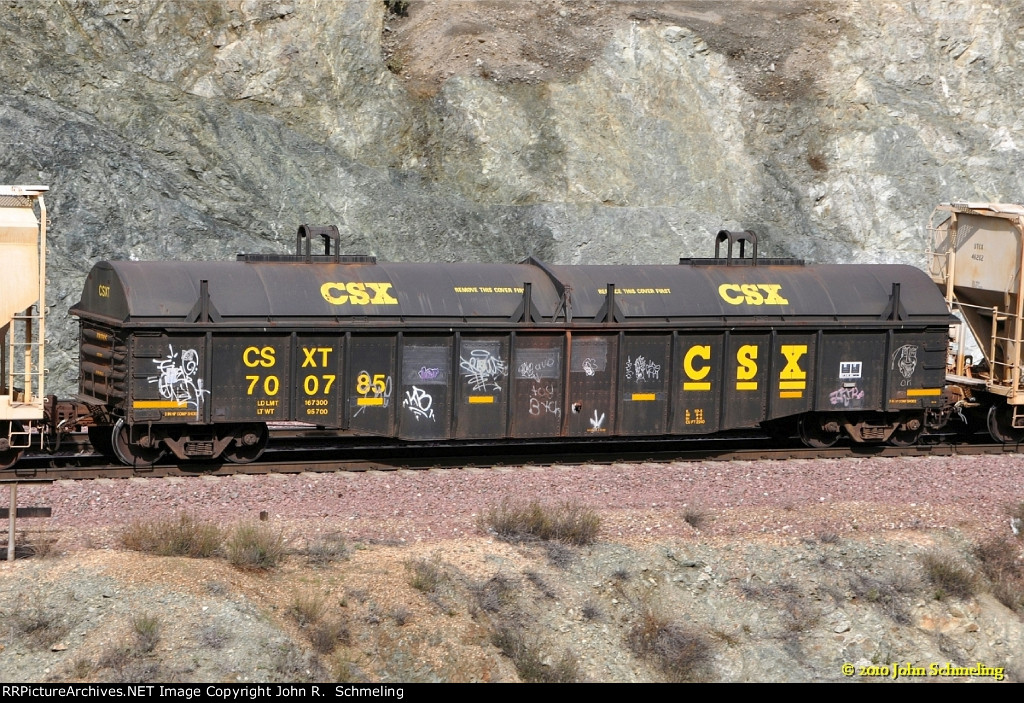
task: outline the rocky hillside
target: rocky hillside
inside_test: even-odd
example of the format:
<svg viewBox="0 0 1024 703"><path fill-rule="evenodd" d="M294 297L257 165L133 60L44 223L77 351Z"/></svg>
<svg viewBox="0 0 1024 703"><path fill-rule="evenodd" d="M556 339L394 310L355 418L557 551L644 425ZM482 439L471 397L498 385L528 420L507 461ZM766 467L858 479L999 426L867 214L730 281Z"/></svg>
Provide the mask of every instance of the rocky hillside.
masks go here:
<svg viewBox="0 0 1024 703"><path fill-rule="evenodd" d="M825 261L902 261L923 265L928 212L941 200L1020 200L1024 170L1015 136L1022 124L1018 63L1024 28L1022 2L920 0L911 5L881 0L722 3L697 0L630 2L521 0L470 2L372 0L52 2L11 0L0 17L4 81L0 82L0 181L51 185L51 285L54 391L71 391L71 330L62 313L78 299L84 272L101 258L224 258L238 251L282 250L300 223L337 223L349 250L392 260L516 260L530 254L558 263L671 262L681 254L707 254L709 236L722 227L753 229L766 238L768 252Z"/></svg>

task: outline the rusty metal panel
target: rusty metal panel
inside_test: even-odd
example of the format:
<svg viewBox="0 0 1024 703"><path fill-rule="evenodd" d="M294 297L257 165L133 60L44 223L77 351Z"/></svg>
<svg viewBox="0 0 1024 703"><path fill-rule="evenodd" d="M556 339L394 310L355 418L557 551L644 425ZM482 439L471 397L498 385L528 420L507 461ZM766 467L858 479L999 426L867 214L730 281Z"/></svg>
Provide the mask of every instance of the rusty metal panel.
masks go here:
<svg viewBox="0 0 1024 703"><path fill-rule="evenodd" d="M563 362L565 337L561 335L517 334L514 342L512 374L513 378L512 437L555 437L560 435L563 416L564 393Z"/></svg>
<svg viewBox="0 0 1024 703"><path fill-rule="evenodd" d="M723 357L725 345L725 333L711 334L695 334L679 335L676 339L673 364L677 370L676 394L672 432L682 435L697 435L718 432L721 401L729 392L723 386Z"/></svg>
<svg viewBox="0 0 1024 703"><path fill-rule="evenodd" d="M402 367L400 391L401 407L399 414L399 436L404 439L445 439L450 436L449 419L449 398L451 393L452 339L448 337L430 337L404 336L402 348Z"/></svg>
<svg viewBox="0 0 1024 703"><path fill-rule="evenodd" d="M887 361L888 385L886 409L891 411L935 407L943 405L942 389L945 384L945 365L947 350L945 344L945 336L940 330L930 334L918 332L893 332Z"/></svg>
<svg viewBox="0 0 1024 703"><path fill-rule="evenodd" d="M395 419L396 377L395 368L396 336L353 336L349 339L349 364L345 372L345 390L348 394L348 407L350 428L357 432L386 436L394 435Z"/></svg>
<svg viewBox="0 0 1024 703"><path fill-rule="evenodd" d="M212 370L211 391L212 421L217 422L266 422L290 420L290 401L292 384L291 339L289 335L257 336L232 336L214 337L212 344Z"/></svg>
<svg viewBox="0 0 1024 703"><path fill-rule="evenodd" d="M886 363L886 332L880 331L872 333L826 333L822 336L816 394L816 409L820 411L881 410L883 389L888 367Z"/></svg>
<svg viewBox="0 0 1024 703"><path fill-rule="evenodd" d="M669 373L671 365L671 335L646 335L626 334L620 352L618 433L625 435L659 435L667 433L667 419L669 396Z"/></svg>
<svg viewBox="0 0 1024 703"><path fill-rule="evenodd" d="M771 378L769 394L770 418L781 418L811 411L813 407L814 395L814 381L816 369L816 345L817 337L815 333L795 334L777 334L774 339L771 360Z"/></svg>
<svg viewBox="0 0 1024 703"><path fill-rule="evenodd" d="M296 348L293 358L295 366L293 376L295 385L292 394L296 404L294 415L295 420L327 427L340 427L343 405L341 401L342 385L343 336L317 336L299 335L296 340Z"/></svg>
<svg viewBox="0 0 1024 703"><path fill-rule="evenodd" d="M614 433L616 408L616 387L618 334L602 335L572 335L569 371L569 421L568 432L570 436L602 436Z"/></svg>
<svg viewBox="0 0 1024 703"><path fill-rule="evenodd" d="M771 339L768 333L751 334L729 334L724 362L724 399L722 411L722 430L756 427L767 415L767 395L771 380L769 375L771 364L769 351Z"/></svg>
<svg viewBox="0 0 1024 703"><path fill-rule="evenodd" d="M477 337L463 336L459 342L458 399L455 413L456 437L461 439L474 438L502 438L506 433L510 361L509 357L510 339L506 336Z"/></svg>
<svg viewBox="0 0 1024 703"><path fill-rule="evenodd" d="M126 408L129 423L152 422L195 423L205 421L207 405L211 400L210 380L205 377L205 338L200 336L181 337L177 336L149 336L133 335L130 342L131 356L130 365L131 373L130 394Z"/></svg>

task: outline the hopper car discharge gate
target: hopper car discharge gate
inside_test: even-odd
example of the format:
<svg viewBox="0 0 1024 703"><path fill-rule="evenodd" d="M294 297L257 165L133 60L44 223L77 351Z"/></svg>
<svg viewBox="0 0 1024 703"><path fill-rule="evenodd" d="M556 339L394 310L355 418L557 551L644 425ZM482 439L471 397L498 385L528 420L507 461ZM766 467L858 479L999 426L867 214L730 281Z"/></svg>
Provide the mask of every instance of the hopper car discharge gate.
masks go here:
<svg viewBox="0 0 1024 703"><path fill-rule="evenodd" d="M811 446L828 446L844 436L858 442L908 443L943 419L946 344L951 315L927 275L909 266L805 266L799 260L758 258L755 233L719 231L714 259L683 259L675 266L564 266L529 259L518 265L378 263L372 256L341 255L336 227L299 227L295 255L240 255L235 262L98 262L71 312L81 319L79 401L95 409L90 437L97 448L130 465L147 467L169 451L182 460L252 462L267 444L267 422L300 422L348 436L387 436L412 441L554 439L562 437L699 436L759 426L802 439ZM317 239L324 241L323 254L312 251Z"/></svg>
<svg viewBox="0 0 1024 703"><path fill-rule="evenodd" d="M983 420L994 440L1006 442L1024 441L1024 383L1021 352L1024 341L1024 285L1024 207L1011 203L943 203L934 210L929 223L931 246L929 273L943 294L951 310L962 318L977 344L982 358L978 360L967 354L967 341L960 326L951 328L952 347L948 362L948 380L962 395L959 405L985 413Z"/></svg>

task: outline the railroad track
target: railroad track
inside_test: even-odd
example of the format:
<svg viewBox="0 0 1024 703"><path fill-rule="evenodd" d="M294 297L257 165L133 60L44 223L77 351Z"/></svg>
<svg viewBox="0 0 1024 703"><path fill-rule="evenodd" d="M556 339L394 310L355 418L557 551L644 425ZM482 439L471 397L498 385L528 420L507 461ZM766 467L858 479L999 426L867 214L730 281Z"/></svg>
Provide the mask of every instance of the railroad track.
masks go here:
<svg viewBox="0 0 1024 703"><path fill-rule="evenodd" d="M259 461L248 464L180 462L166 459L153 466L136 468L112 463L105 457L92 451L85 436L73 436L57 453L28 455L13 469L0 475L0 483L40 480L152 477L351 471L414 469L437 469L517 465L588 464L687 461L775 460L868 457L936 456L1019 453L1019 445L979 442L919 444L907 447L862 444L811 449L803 447L765 447L766 437L739 435L707 439L587 442L578 444L526 442L511 445L467 442L460 444L406 444L385 440L370 443L363 440L340 445L335 438L319 437L314 433L276 430L271 446Z"/></svg>

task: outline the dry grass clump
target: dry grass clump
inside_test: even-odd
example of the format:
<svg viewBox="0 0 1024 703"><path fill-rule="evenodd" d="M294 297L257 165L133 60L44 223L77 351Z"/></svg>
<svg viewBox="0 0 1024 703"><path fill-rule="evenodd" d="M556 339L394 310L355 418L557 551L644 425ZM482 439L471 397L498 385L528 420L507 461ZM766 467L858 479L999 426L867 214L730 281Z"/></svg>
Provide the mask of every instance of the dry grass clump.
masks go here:
<svg viewBox="0 0 1024 703"><path fill-rule="evenodd" d="M7 615L6 623L10 629L11 635L17 635L23 637L32 649L43 649L48 648L62 639L71 631L72 626L58 608L37 601L27 604L23 604L15 610Z"/></svg>
<svg viewBox="0 0 1024 703"><path fill-rule="evenodd" d="M214 556L220 549L223 543L223 532L220 527L212 523L203 522L188 514L183 513L176 518L169 518L131 522L121 535L121 542L128 549L163 556L182 556L196 558L205 558Z"/></svg>
<svg viewBox="0 0 1024 703"><path fill-rule="evenodd" d="M300 628L304 629L317 623L323 618L327 611L327 602L325 597L317 593L299 591L294 594L287 611L288 615Z"/></svg>
<svg viewBox="0 0 1024 703"><path fill-rule="evenodd" d="M668 620L647 610L642 614L639 622L632 628L627 637L627 644L637 655L649 660L672 682L697 682L709 680L712 673L711 666L713 651L713 641L706 635Z"/></svg>
<svg viewBox="0 0 1024 703"><path fill-rule="evenodd" d="M331 563L348 559L351 550L344 536L338 533L330 533L316 539L308 545L305 551L305 555L309 563L315 566L325 566Z"/></svg>
<svg viewBox="0 0 1024 703"><path fill-rule="evenodd" d="M709 512L698 506L688 506L683 511L681 516L684 521L696 530L700 531L702 527L706 525L710 517Z"/></svg>
<svg viewBox="0 0 1024 703"><path fill-rule="evenodd" d="M276 566L285 558L286 552L283 536L260 522L247 522L237 526L226 542L225 549L229 563L239 568L258 570L266 570Z"/></svg>
<svg viewBox="0 0 1024 703"><path fill-rule="evenodd" d="M970 598L975 594L977 587L977 576L971 568L959 559L951 554L940 552L930 552L923 554L920 558L927 579L936 589L934 595L937 600L941 600L948 596L963 599Z"/></svg>
<svg viewBox="0 0 1024 703"><path fill-rule="evenodd" d="M152 651L160 640L162 628L162 624L158 616L146 613L134 614L131 620L132 629L136 638L136 645L137 651L144 653L148 653Z"/></svg>
<svg viewBox="0 0 1024 703"><path fill-rule="evenodd" d="M518 503L506 500L497 506L489 508L481 518L481 528L485 531L491 531L504 541L519 542L534 540L557 541L578 546L590 544L595 541L600 528L601 519L594 510L570 501L554 506L546 506L537 501Z"/></svg>

